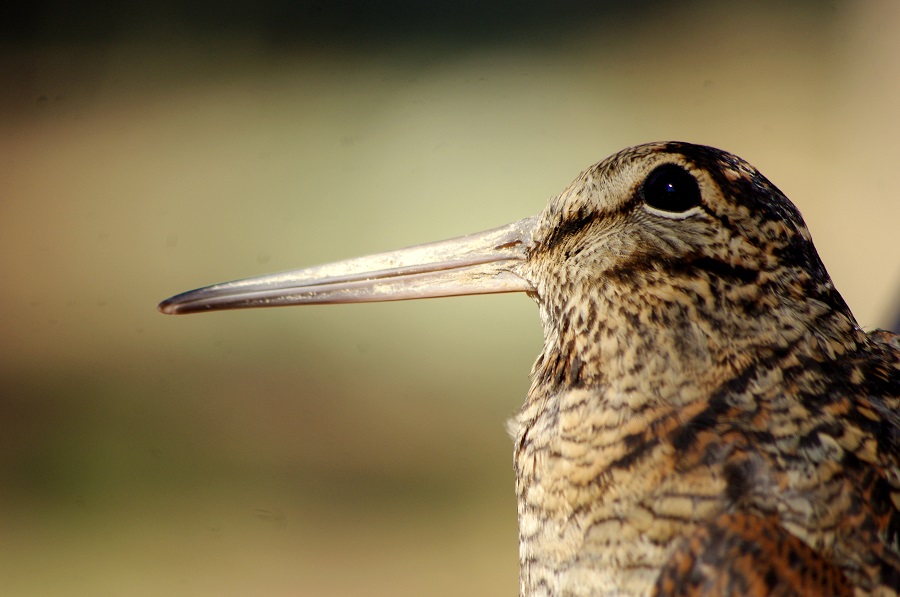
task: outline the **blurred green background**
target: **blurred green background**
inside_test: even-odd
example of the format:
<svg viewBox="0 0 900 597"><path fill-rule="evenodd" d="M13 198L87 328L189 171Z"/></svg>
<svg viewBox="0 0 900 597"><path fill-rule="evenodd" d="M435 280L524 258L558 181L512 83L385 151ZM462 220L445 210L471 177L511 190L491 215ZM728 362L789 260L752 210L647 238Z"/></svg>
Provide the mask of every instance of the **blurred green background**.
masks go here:
<svg viewBox="0 0 900 597"><path fill-rule="evenodd" d="M720 146L750 160L800 206L834 279L863 326L890 326L898 308L899 272L897 171L900 154L900 4L894 2L594 3L358 2L347 0L256 3L12 3L0 17L0 330L0 592L9 595L516 595L517 545L511 450L503 424L521 403L541 340L536 309L525 296L511 295L376 305L333 306L163 317L154 305L171 294L209 283L328 261L486 229L535 213L585 167L630 144L674 138Z"/></svg>

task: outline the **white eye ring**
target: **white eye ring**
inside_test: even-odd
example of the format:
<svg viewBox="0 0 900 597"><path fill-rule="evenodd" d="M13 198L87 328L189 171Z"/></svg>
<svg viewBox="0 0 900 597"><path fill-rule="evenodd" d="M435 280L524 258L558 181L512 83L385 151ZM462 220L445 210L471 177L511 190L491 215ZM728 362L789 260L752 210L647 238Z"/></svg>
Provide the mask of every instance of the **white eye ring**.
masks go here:
<svg viewBox="0 0 900 597"><path fill-rule="evenodd" d="M697 214L702 211L699 205L682 212L672 212L658 209L650 206L645 203L641 206L648 212L654 215L674 220L682 220Z"/></svg>

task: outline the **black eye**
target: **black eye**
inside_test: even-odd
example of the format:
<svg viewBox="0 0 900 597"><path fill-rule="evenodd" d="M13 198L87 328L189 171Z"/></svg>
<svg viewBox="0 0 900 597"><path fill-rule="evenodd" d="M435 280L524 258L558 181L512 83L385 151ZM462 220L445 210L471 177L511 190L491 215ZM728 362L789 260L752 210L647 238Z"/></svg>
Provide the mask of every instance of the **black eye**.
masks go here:
<svg viewBox="0 0 900 597"><path fill-rule="evenodd" d="M651 172L644 181L641 191L644 200L647 205L662 211L677 213L684 212L700 204L701 195L698 183L694 176L680 166L673 164L666 164L658 167Z"/></svg>

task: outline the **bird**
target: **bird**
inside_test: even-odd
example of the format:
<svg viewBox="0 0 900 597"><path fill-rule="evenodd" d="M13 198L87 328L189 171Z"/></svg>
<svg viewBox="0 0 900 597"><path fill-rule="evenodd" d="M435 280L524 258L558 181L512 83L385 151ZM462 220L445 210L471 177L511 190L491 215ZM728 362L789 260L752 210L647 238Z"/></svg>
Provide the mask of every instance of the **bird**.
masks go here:
<svg viewBox="0 0 900 597"><path fill-rule="evenodd" d="M629 147L586 169L538 215L485 232L330 264L214 285L174 296L158 305L162 313L177 314L239 308L412 299L471 294L523 292L537 303L544 337L524 405L510 421L519 529L519 592L523 597L610 595L897 595L900 590L900 336L884 330L863 331L831 280L797 207L772 183L742 158L716 148L669 140Z"/></svg>

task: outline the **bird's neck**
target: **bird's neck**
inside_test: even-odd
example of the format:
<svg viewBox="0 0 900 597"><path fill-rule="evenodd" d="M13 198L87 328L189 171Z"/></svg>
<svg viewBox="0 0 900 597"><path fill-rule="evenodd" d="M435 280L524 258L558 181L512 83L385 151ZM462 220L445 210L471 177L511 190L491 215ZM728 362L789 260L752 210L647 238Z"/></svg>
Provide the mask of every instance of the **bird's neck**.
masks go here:
<svg viewBox="0 0 900 597"><path fill-rule="evenodd" d="M808 344L807 353L823 352L827 357L829 338L864 342L864 336L833 285L813 293L809 288L764 289L758 282L742 285L707 279L685 279L672 283L672 276L658 278L646 277L629 286L622 283L571 288L568 300L540 303L545 345L532 370L533 381L529 400L543 400L568 389L595 388L608 395L628 396L634 412L654 405L678 408L695 395L711 392L723 382L765 356L801 342Z"/></svg>
<svg viewBox="0 0 900 597"><path fill-rule="evenodd" d="M649 285L640 293L583 294L555 311L550 301L541 302L546 344L534 367L531 391L515 422L515 460L520 531L521 594L540 593L541 586L562 594L579 586L619 587L624 594L646 594L653 583L655 566L661 566L686 527L724 507L719 498L726 494L721 474L696 481L710 497L692 504L681 519L668 518L668 524L654 526L654 542L639 542L649 518L662 514L647 509L653 504L678 504L676 497L660 501L657 494L671 484L673 472L686 465L671 438L683 423L699 415L728 381L794 349L824 362L838 358L834 349L866 341L847 311L816 299L765 297L750 289ZM751 318L745 310L736 317L737 299L745 295L757 311ZM754 391L766 392L765 378Z"/></svg>

